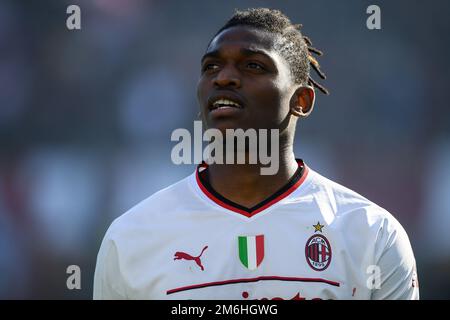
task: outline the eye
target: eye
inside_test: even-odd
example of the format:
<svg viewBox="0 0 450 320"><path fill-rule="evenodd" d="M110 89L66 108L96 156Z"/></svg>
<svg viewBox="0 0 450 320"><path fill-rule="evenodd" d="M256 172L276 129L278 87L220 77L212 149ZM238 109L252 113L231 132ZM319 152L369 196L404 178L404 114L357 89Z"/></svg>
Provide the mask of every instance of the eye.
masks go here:
<svg viewBox="0 0 450 320"><path fill-rule="evenodd" d="M202 70L203 72L212 70L216 70L218 67L218 65L217 64L209 63L207 64L205 64L202 68Z"/></svg>
<svg viewBox="0 0 450 320"><path fill-rule="evenodd" d="M264 67L260 64L255 62L251 62L247 64L247 66L249 69L260 70L264 70Z"/></svg>

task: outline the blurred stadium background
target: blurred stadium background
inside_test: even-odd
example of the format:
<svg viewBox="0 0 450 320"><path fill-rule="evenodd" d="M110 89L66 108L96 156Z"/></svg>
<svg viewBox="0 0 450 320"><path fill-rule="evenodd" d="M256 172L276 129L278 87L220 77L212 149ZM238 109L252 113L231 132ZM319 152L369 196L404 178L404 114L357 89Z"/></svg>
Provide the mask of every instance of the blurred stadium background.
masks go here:
<svg viewBox="0 0 450 320"><path fill-rule="evenodd" d="M325 83L332 93L328 98L319 94L313 115L299 124L296 152L314 169L357 191L392 212L407 230L416 255L422 299L450 299L450 110L449 105L450 45L448 40L450 1L386 1L146 1L142 0L30 1L0 0L0 299L91 299L96 255L102 238L111 221L145 197L191 173L195 167L172 165L170 133L180 126L192 130L197 111L195 88L199 73L199 60L210 38L236 8L263 6L281 9L294 21L304 25L303 31L325 54L320 61L329 78ZM66 7L74 3L81 7L81 31L69 31L66 27ZM371 4L380 5L382 29L371 31L366 28L366 8ZM81 290L68 290L66 268L73 264L81 266Z"/></svg>

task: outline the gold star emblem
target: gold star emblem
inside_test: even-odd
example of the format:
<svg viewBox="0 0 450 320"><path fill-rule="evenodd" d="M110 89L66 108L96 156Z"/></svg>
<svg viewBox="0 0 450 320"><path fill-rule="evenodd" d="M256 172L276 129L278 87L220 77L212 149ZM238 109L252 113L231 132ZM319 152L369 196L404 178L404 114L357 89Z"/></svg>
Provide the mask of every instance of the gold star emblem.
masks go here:
<svg viewBox="0 0 450 320"><path fill-rule="evenodd" d="M315 232L319 231L322 232L322 227L323 229L324 225L321 225L319 221L318 221L316 225L313 225L313 226L315 229L314 233Z"/></svg>

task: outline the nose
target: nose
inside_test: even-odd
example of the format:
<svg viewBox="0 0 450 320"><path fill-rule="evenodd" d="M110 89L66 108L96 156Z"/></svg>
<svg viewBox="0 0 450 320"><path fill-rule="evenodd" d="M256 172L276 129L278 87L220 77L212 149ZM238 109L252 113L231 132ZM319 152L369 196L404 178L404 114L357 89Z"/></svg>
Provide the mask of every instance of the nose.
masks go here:
<svg viewBox="0 0 450 320"><path fill-rule="evenodd" d="M234 67L230 66L225 66L223 69L218 72L214 80L214 85L217 87L232 87L239 88L241 85L241 81L237 71Z"/></svg>

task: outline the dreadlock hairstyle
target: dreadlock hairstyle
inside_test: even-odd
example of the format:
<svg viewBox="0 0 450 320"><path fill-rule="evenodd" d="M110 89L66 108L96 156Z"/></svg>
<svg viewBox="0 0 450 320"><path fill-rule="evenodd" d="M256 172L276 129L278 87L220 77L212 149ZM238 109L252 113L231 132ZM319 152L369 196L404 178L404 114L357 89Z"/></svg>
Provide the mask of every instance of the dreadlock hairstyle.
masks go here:
<svg viewBox="0 0 450 320"><path fill-rule="evenodd" d="M308 84L318 89L325 94L329 94L328 90L316 81L310 75L310 68L313 68L322 79L326 79L326 75L321 71L319 63L312 54L320 56L324 53L313 47L310 39L302 34L300 30L302 26L301 24L292 24L289 18L281 12L277 10L265 8L253 8L240 11L236 10L234 14L226 23L215 35L213 39L224 30L236 26L249 26L261 30L280 35L279 40L276 44L276 48L289 64L293 76L296 83L303 84Z"/></svg>

